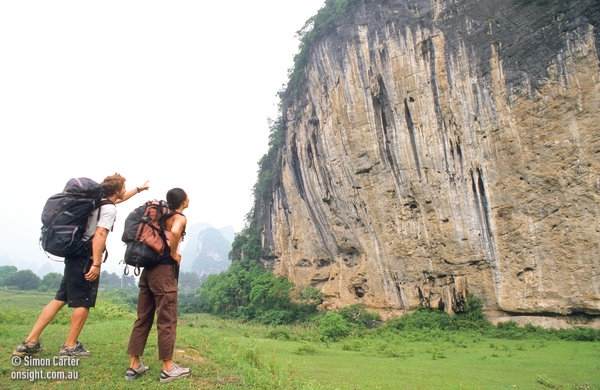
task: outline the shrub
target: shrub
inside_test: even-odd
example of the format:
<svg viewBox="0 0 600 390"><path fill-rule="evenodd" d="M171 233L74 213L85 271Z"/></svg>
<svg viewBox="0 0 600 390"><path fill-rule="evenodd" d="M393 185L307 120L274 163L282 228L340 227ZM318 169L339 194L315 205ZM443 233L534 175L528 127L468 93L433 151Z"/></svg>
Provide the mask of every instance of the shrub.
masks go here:
<svg viewBox="0 0 600 390"><path fill-rule="evenodd" d="M118 288L110 290L104 290L99 293L100 300L106 300L113 303L117 305L123 305L127 306L130 310L135 311L137 310L137 306L138 288L134 286L127 286L129 287Z"/></svg>
<svg viewBox="0 0 600 390"><path fill-rule="evenodd" d="M260 310L260 312L252 314L252 319L262 324L271 325L278 325L289 324L293 322L293 314L290 310L281 309L279 310L265 310L267 311Z"/></svg>
<svg viewBox="0 0 600 390"><path fill-rule="evenodd" d="M47 274L42 278L38 288L41 291L54 291L58 289L62 280L62 274L53 272Z"/></svg>
<svg viewBox="0 0 600 390"><path fill-rule="evenodd" d="M313 345L307 344L303 344L299 347L298 347L294 353L298 355L316 355L318 351L317 350Z"/></svg>
<svg viewBox="0 0 600 390"><path fill-rule="evenodd" d="M377 322L381 321L381 316L377 313L370 312L366 310L365 305L350 305L352 306L345 307L338 310L338 313L350 324L358 326L362 328L367 327L367 324L371 322L377 321Z"/></svg>
<svg viewBox="0 0 600 390"><path fill-rule="evenodd" d="M282 326L277 326L275 327L270 329L266 336L266 337L271 339L288 340L291 338L290 331L288 327Z"/></svg>
<svg viewBox="0 0 600 390"><path fill-rule="evenodd" d="M201 311L200 303L195 293L181 293L181 291L178 295L178 305L180 313L197 313Z"/></svg>
<svg viewBox="0 0 600 390"><path fill-rule="evenodd" d="M557 338L569 341L590 341L588 342L600 341L600 329L587 328L581 327L578 327L570 329L563 329L559 330L553 329L549 331L557 337Z"/></svg>
<svg viewBox="0 0 600 390"><path fill-rule="evenodd" d="M321 336L321 340L327 342L332 341L336 341L343 337L350 335L350 328L347 323L343 316L338 313L334 312L327 312L320 320L318 328L319 333Z"/></svg>
<svg viewBox="0 0 600 390"><path fill-rule="evenodd" d="M519 326L517 322L513 321L508 321L506 322L501 322L496 325L496 331L495 333L497 337L511 339L523 339L526 333Z"/></svg>
<svg viewBox="0 0 600 390"><path fill-rule="evenodd" d="M399 317L395 317L388 320L385 325L385 329L402 330L418 330L422 329L445 330L475 330L484 331L494 328L482 312L483 302L472 294L468 294L465 308L465 312L459 313L452 316L440 310L418 307L414 312L403 315Z"/></svg>
<svg viewBox="0 0 600 390"><path fill-rule="evenodd" d="M452 319L455 329L460 330L478 330L483 331L491 329L493 327L489 320L485 316L483 312L483 301L479 298L469 293L467 297L465 308L465 312L457 313Z"/></svg>
<svg viewBox="0 0 600 390"><path fill-rule="evenodd" d="M409 330L432 329L438 329L449 330L454 327L450 316L446 313L442 311L433 309L428 309L420 307L412 313L390 319L386 324L386 327L398 330Z"/></svg>
<svg viewBox="0 0 600 390"><path fill-rule="evenodd" d="M105 300L99 300L96 304L94 310L90 311L90 318L101 319L129 318L133 318L134 316L128 308L123 304L116 304L112 302Z"/></svg>
<svg viewBox="0 0 600 390"><path fill-rule="evenodd" d="M257 261L247 260L240 260L233 262L228 270L219 274L209 275L198 290L198 299L197 308L204 312L226 317L241 318L266 324L279 325L306 320L317 313L316 307L320 301L315 294L313 289L306 289L295 301L291 297L291 292L294 284L284 278L275 276L271 271L264 269Z"/></svg>

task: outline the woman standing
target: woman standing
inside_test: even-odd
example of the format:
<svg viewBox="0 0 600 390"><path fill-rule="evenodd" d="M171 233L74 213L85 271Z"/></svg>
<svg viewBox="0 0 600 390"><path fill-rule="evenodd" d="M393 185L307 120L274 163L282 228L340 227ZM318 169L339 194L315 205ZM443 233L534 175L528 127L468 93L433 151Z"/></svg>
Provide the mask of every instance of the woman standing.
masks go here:
<svg viewBox="0 0 600 390"><path fill-rule="evenodd" d="M169 249L159 264L150 268L145 268L140 276L137 309L138 317L134 323L129 342L127 354L131 356L130 364L125 376L125 380L134 380L149 370L140 360L147 342L148 336L153 324L155 313L157 317L158 345L158 356L162 363L160 382L166 382L189 376L191 372L189 368L180 367L172 361L176 337L177 321L177 300L179 267L181 260L178 248L184 236L187 220L182 212L189 206L189 199L185 191L179 188L173 188L167 192L166 200L173 212L166 217L165 228Z"/></svg>

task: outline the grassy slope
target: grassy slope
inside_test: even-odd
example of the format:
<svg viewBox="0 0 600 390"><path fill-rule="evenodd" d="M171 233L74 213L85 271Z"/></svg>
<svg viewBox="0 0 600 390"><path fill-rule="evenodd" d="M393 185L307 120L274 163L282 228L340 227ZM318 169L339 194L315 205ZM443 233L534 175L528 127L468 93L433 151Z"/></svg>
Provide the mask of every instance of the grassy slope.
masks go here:
<svg viewBox="0 0 600 390"><path fill-rule="evenodd" d="M317 332L312 327L270 327L225 321L203 315L186 316L180 320L175 361L193 369L192 376L165 386L158 383L160 364L157 360L156 331L151 332L144 360L152 368L149 374L132 383L124 381L124 372L128 362L125 352L134 315L114 305L101 302L93 311L80 339L93 352L92 357L80 360L80 366L74 368L79 377L79 381L17 381L10 379L11 373L27 367L14 368L11 363L11 351L27 334L39 310L53 295L19 294L0 291L0 357L0 389L51 389L74 388L99 389L161 388L188 389L404 389L600 389L600 343L536 339L514 340L488 338L475 334L427 331L378 336L363 339L349 338L329 345L319 342ZM46 350L39 356L53 359L66 336L69 312L64 310L57 322L46 328L42 342ZM61 367L48 367L53 371Z"/></svg>

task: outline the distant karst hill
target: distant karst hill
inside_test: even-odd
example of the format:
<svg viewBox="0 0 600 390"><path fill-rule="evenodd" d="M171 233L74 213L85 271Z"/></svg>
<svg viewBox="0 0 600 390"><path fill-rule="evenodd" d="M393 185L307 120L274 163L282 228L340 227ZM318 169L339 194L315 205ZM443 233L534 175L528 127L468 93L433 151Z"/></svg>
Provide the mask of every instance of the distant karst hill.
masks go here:
<svg viewBox="0 0 600 390"><path fill-rule="evenodd" d="M217 229L207 224L197 224L188 228L185 238L185 245L182 255L185 259L182 263L182 271L197 273L200 278L206 277L207 275L219 273L228 269L231 263L229 258L229 254L234 236L234 231L232 227L226 227L221 229Z"/></svg>

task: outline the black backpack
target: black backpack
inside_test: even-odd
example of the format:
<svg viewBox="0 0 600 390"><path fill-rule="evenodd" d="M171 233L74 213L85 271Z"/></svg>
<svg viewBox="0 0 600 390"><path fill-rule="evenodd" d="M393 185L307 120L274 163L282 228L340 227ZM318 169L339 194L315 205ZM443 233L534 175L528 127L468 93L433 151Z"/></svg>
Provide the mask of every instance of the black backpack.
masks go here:
<svg viewBox="0 0 600 390"><path fill-rule="evenodd" d="M134 266L136 275L139 274L140 268L153 266L159 264L165 254L169 251L165 231L165 221L172 213L167 203L162 200L153 200L147 202L133 210L126 218L122 237L122 241L126 244L124 259L125 264ZM129 271L125 266L125 275Z"/></svg>
<svg viewBox="0 0 600 390"><path fill-rule="evenodd" d="M89 218L93 211L105 202L112 203L108 200L103 201L103 189L101 185L89 178L73 178L68 181L62 193L55 194L48 199L43 209L41 218L42 224L40 240L41 247L48 253L60 257L65 257L81 253L81 251L90 240L84 242L83 238Z"/></svg>

